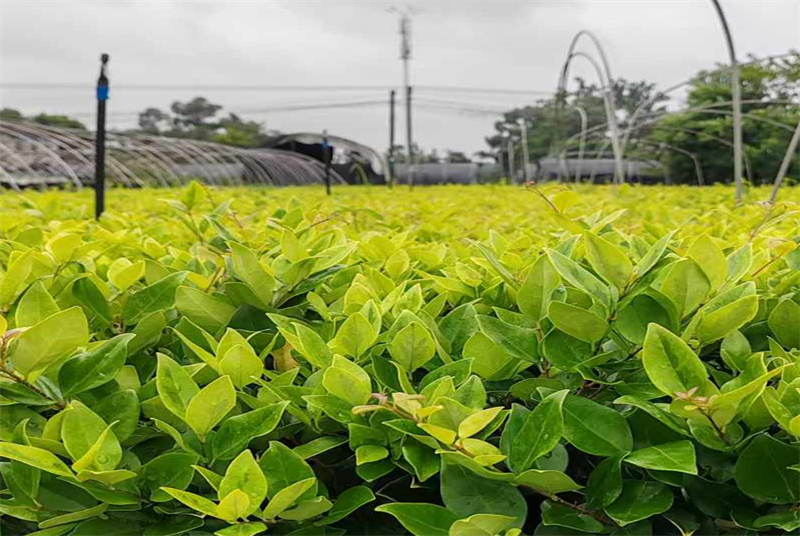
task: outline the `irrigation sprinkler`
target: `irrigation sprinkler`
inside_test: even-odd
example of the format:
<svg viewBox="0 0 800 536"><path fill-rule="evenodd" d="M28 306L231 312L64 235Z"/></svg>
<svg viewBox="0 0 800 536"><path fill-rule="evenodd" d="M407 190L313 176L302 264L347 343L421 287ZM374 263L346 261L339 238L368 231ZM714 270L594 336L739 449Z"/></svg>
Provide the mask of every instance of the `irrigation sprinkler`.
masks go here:
<svg viewBox="0 0 800 536"><path fill-rule="evenodd" d="M721 5L718 0L711 0L714 5L724 31L731 65L731 84L733 107L734 178L736 189L736 199L737 203L742 203L744 192L742 172L742 124L741 101L740 74L734 46L733 38Z"/></svg>
<svg viewBox="0 0 800 536"><path fill-rule="evenodd" d="M100 74L97 81L96 93L97 103L97 129L95 139L95 177L94 181L95 197L95 218L98 220L105 210L105 148L106 126L106 102L109 97L109 81L106 74L106 67L109 60L109 54L101 54L101 63Z"/></svg>

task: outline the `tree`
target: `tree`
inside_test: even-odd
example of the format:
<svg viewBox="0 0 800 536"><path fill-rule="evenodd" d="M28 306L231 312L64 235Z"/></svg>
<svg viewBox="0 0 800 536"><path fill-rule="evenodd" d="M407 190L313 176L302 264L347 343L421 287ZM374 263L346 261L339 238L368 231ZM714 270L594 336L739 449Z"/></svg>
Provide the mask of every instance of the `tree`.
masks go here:
<svg viewBox="0 0 800 536"><path fill-rule="evenodd" d="M64 115L52 115L44 113L40 113L32 118L33 122L49 126L62 128L86 130L86 126L79 121Z"/></svg>
<svg viewBox="0 0 800 536"><path fill-rule="evenodd" d="M167 113L157 108L149 107L138 115L138 126L144 131L151 134L159 134L170 127L172 120L171 116Z"/></svg>
<svg viewBox="0 0 800 536"><path fill-rule="evenodd" d="M607 116L601 88L580 78L575 78L578 87L575 92L537 101L531 105L506 111L501 120L495 123L495 133L485 139L497 162L502 151L504 162L509 140L514 144L516 157L520 159L515 165L521 165L521 153L518 149L522 139L520 120L524 121L527 128L528 152L530 160L534 161L560 151L564 146L565 141L581 132L582 122L578 107L585 112L589 128L607 123ZM657 92L654 83L643 81L631 82L619 77L615 82L613 90L616 100L620 125L624 127L628 119L638 107L642 106L643 110L649 112L660 109L658 104L667 98ZM606 129L602 129L599 136L590 138L589 149L601 146L607 140ZM576 143L568 148L572 151L578 148Z"/></svg>
<svg viewBox="0 0 800 536"><path fill-rule="evenodd" d="M19 121L23 120L24 116L18 110L10 108L3 108L0 112L0 120Z"/></svg>
<svg viewBox="0 0 800 536"><path fill-rule="evenodd" d="M723 70L711 72L705 71L699 73L692 83L687 99L688 110L652 120L645 137L650 146L665 144L677 150L664 150L660 159L676 182L695 182L694 161L682 151L689 152L700 161L706 182L733 182L731 92L729 73ZM800 53L794 52L791 56L761 64L753 63L741 67L743 130L745 164L755 184L771 183L774 179L800 115L800 108L795 104L800 94ZM800 157L795 157L792 168L797 178Z"/></svg>

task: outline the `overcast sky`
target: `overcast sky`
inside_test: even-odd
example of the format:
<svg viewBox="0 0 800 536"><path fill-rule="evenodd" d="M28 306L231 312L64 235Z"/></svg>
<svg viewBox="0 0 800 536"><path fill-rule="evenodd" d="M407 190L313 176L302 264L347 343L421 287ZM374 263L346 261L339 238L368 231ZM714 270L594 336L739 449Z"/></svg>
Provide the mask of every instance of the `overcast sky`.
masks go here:
<svg viewBox="0 0 800 536"><path fill-rule="evenodd" d="M296 111L274 111L269 109L330 103L387 101L387 87L402 85L397 15L390 12L392 5L414 8L411 77L421 103L414 113L415 140L427 148L452 148L470 153L485 148L484 137L491 133L494 116L441 109L442 101L462 103L473 109L501 110L536 99L535 91L552 91L572 36L580 29L594 30L606 47L615 77L652 80L664 88L728 58L721 29L710 0L536 0L509 2L499 0L420 2L318 0L314 1L62 0L0 0L0 107L15 107L28 114L42 111L71 113L90 123L93 119L93 87L101 51L111 54L111 125L118 128L134 126L135 113L149 106L168 107L170 102L203 95L233 111L282 131L328 131L383 149L388 143L388 106L382 104ZM741 56L752 54L762 57L800 48L800 0L722 0ZM195 86L218 85L380 86L369 91L218 91ZM531 95L474 94L428 89L424 87L509 88L531 91ZM86 84L86 89L22 89L7 86L20 83ZM136 84L191 86L176 90L124 88ZM592 80L591 72L580 64L573 72ZM398 122L398 142L404 142L404 123Z"/></svg>

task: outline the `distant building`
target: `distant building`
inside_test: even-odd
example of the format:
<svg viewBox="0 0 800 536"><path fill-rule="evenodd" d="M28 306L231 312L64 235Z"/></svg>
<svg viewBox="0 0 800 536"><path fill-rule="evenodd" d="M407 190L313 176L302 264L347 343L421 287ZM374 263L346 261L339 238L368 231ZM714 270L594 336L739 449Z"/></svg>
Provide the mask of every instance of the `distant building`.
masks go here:
<svg viewBox="0 0 800 536"><path fill-rule="evenodd" d="M611 182L614 176L616 167L615 159L570 159L544 158L539 160L536 173L536 180L555 180L560 178L572 180L578 177L579 181L592 182ZM647 161L625 160L623 164L626 180L632 182L651 183L660 182L663 176L660 163L656 161Z"/></svg>

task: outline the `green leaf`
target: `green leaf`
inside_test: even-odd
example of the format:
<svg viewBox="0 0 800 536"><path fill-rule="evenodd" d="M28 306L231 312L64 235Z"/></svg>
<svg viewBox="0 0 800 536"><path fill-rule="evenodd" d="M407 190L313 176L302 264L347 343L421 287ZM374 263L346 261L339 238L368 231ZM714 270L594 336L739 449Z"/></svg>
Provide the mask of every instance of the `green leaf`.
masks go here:
<svg viewBox="0 0 800 536"><path fill-rule="evenodd" d="M240 451L245 448L251 440L265 435L273 431L279 423L289 402L285 401L268 405L249 412L226 419L214 436L212 444L212 450L215 458L224 460L232 458Z"/></svg>
<svg viewBox="0 0 800 536"><path fill-rule="evenodd" d="M408 372L412 372L425 364L433 358L436 350L434 340L427 328L417 321L413 321L399 331L389 345L389 351L392 358Z"/></svg>
<svg viewBox="0 0 800 536"><path fill-rule="evenodd" d="M72 472L57 456L46 450L32 446L13 444L15 443L0 442L0 456L14 460L19 462L56 475L71 478L75 477Z"/></svg>
<svg viewBox="0 0 800 536"><path fill-rule="evenodd" d="M48 528L93 518L102 514L108 509L109 505L102 503L94 507L53 517L38 524L40 529L46 529Z"/></svg>
<svg viewBox="0 0 800 536"><path fill-rule="evenodd" d="M322 384L328 392L353 406L365 404L371 396L371 379L359 366L343 357L336 355L331 366L323 374Z"/></svg>
<svg viewBox="0 0 800 536"><path fill-rule="evenodd" d="M299 345L295 349L313 365L318 368L323 369L327 367L332 363L333 355L330 349L321 337L313 330L299 323L294 324Z"/></svg>
<svg viewBox="0 0 800 536"><path fill-rule="evenodd" d="M282 443L272 440L269 444L269 448L258 462L268 481L268 495L270 499L281 490L295 483L312 478L315 474L309 465L296 453ZM312 486L306 496L300 497L303 499L312 498L316 492L316 488Z"/></svg>
<svg viewBox="0 0 800 536"><path fill-rule="evenodd" d="M63 396L68 397L94 388L113 380L126 361L128 344L136 335L127 333L118 335L87 351L68 359L60 368L58 377Z"/></svg>
<svg viewBox="0 0 800 536"><path fill-rule="evenodd" d="M749 242L729 254L727 258L727 278L728 284L736 284L739 280L750 272L753 260L752 244Z"/></svg>
<svg viewBox="0 0 800 536"><path fill-rule="evenodd" d="M284 511L278 516L279 518L292 521L303 521L320 515L330 510L333 505L327 498L320 496L313 499L299 502L295 507Z"/></svg>
<svg viewBox="0 0 800 536"><path fill-rule="evenodd" d="M249 450L244 450L229 464L224 477L218 487L218 498L222 500L235 490L239 490L245 493L249 500L249 505L242 517L246 517L259 509L267 493L267 480Z"/></svg>
<svg viewBox="0 0 800 536"><path fill-rule="evenodd" d="M272 300L273 291L275 284L274 280L263 268L258 261L257 257L251 250L241 245L234 242L228 242L232 253L233 267L237 277L249 286L258 298L266 305L270 305Z"/></svg>
<svg viewBox="0 0 800 536"><path fill-rule="evenodd" d="M758 312L758 298L755 294L737 300L718 309L702 317L695 331L696 336L704 345L716 341L737 330L751 321Z"/></svg>
<svg viewBox="0 0 800 536"><path fill-rule="evenodd" d="M188 274L187 272L179 272L169 275L142 289L129 296L123 308L122 314L127 323L135 323L152 313L169 309L174 305L177 288L184 282Z"/></svg>
<svg viewBox="0 0 800 536"><path fill-rule="evenodd" d="M279 515L290 507L302 496L313 487L316 488L317 482L316 477L311 477L292 484L275 493L268 503L264 510L262 515L264 519L275 519Z"/></svg>
<svg viewBox="0 0 800 536"><path fill-rule="evenodd" d="M186 370L169 357L160 353L157 356L156 386L160 398L166 408L171 412L183 420L186 416L186 411L190 402L200 391L193 379Z"/></svg>
<svg viewBox="0 0 800 536"><path fill-rule="evenodd" d="M619 497L609 506L605 508L605 513L620 525L625 526L646 519L669 510L673 503L673 492L665 485L658 482L625 480L623 490Z"/></svg>
<svg viewBox="0 0 800 536"><path fill-rule="evenodd" d="M695 387L701 394L705 393L709 383L708 374L702 362L682 339L657 324L650 324L645 339L642 360L649 379L661 392L674 397L677 392L685 393Z"/></svg>
<svg viewBox="0 0 800 536"><path fill-rule="evenodd" d="M669 243L676 231L672 231L664 236L651 246L637 264L634 270L635 277L640 278L646 274L650 269L656 265L663 255Z"/></svg>
<svg viewBox="0 0 800 536"><path fill-rule="evenodd" d="M80 347L85 346L89 340L88 324L85 315L80 307L73 307L54 314L23 332L16 339L16 344L10 352L9 359L18 373L26 377L29 382L33 382L47 367Z"/></svg>
<svg viewBox="0 0 800 536"><path fill-rule="evenodd" d="M298 455L303 459L308 459L327 451L347 443L347 439L333 436L322 436L302 445L292 448L293 452Z"/></svg>
<svg viewBox="0 0 800 536"><path fill-rule="evenodd" d="M628 453L632 448L633 441L630 429L627 422L621 414L610 408L583 397L568 395L564 401L563 408L564 427L563 432L565 439L578 449L584 452L600 456L611 456ZM602 422L602 427L596 424Z"/></svg>
<svg viewBox="0 0 800 536"><path fill-rule="evenodd" d="M199 495L189 492L177 489L167 487L163 487L160 489L169 495L190 508L203 514L215 517L219 517L220 513L216 504L209 500Z"/></svg>
<svg viewBox="0 0 800 536"><path fill-rule="evenodd" d="M441 495L445 505L451 512L460 518L468 517L477 513L506 515L513 517L518 520L516 526L521 527L527 516L527 505L522 495L516 487L508 482L487 479L462 466L443 461L441 472Z"/></svg>
<svg viewBox="0 0 800 536"><path fill-rule="evenodd" d="M608 323L603 319L585 309L562 302L554 302L550 303L548 310L548 317L556 328L580 340L590 343L594 343L603 338L608 329Z"/></svg>
<svg viewBox="0 0 800 536"><path fill-rule="evenodd" d="M601 237L587 231L583 234L586 251L586 257L595 272L619 289L625 288L631 276L633 268L631 261L628 258L618 247Z"/></svg>
<svg viewBox="0 0 800 536"><path fill-rule="evenodd" d="M215 333L227 325L230 319L236 311L236 307L227 302L206 293L200 290L186 286L179 286L175 294L175 306L181 315L186 317L199 326L209 332Z"/></svg>
<svg viewBox="0 0 800 536"><path fill-rule="evenodd" d="M171 497L159 488L163 487L169 487L174 489L183 490L191 483L194 475L193 464L197 463L199 457L194 454L178 452L168 452L152 459L140 468L140 480L146 490L150 490L150 500L156 502L167 502Z"/></svg>
<svg viewBox="0 0 800 536"><path fill-rule="evenodd" d="M627 454L620 454L612 456L601 461L590 474L585 491L587 505L592 508L599 509L605 508L614 502L622 492L623 487L622 468L622 461Z"/></svg>
<svg viewBox="0 0 800 536"><path fill-rule="evenodd" d="M584 488L563 472L550 470L529 469L516 476L514 480L514 484L529 487L538 491L549 494L554 494L579 490Z"/></svg>
<svg viewBox="0 0 800 536"><path fill-rule="evenodd" d="M491 514L478 514L459 520L453 523L449 530L449 536L493 536L505 533L506 529L513 527L516 521L513 517Z"/></svg>
<svg viewBox="0 0 800 536"><path fill-rule="evenodd" d="M789 299L784 299L777 304L772 310L768 318L768 324L770 329L775 335L780 343L787 348L800 348L800 329L797 328L800 323L800 305Z"/></svg>
<svg viewBox="0 0 800 536"><path fill-rule="evenodd" d="M343 354L357 358L364 354L376 341L378 334L373 326L362 313L357 312L347 318L338 331L335 338L330 342L333 349Z"/></svg>
<svg viewBox="0 0 800 536"><path fill-rule="evenodd" d="M71 457L76 463L75 470L92 469L103 471L115 469L122 458L122 450L119 442L113 432L109 430L108 424L90 409L80 402L74 400L65 412L61 428L61 437L65 447ZM82 459L87 454L91 455L89 459Z"/></svg>
<svg viewBox="0 0 800 536"><path fill-rule="evenodd" d="M797 464L800 454L800 450L797 446L789 445L766 434L762 434L753 439L741 452L735 465L734 476L737 485L742 492L757 500L775 504L794 504L800 500L800 472L790 470L791 466Z"/></svg>
<svg viewBox="0 0 800 536"><path fill-rule="evenodd" d="M701 268L692 259L684 259L673 263L670 267L665 268L666 274L655 287L660 292L672 301L677 311L679 318L683 318L696 309L703 301L711 289L709 281Z"/></svg>
<svg viewBox="0 0 800 536"><path fill-rule="evenodd" d="M145 272L145 262L141 260L132 263L128 260L123 258L119 258L110 265L107 273L108 279L118 291L122 292L128 289L134 283L144 276Z"/></svg>
<svg viewBox="0 0 800 536"><path fill-rule="evenodd" d="M538 361L538 345L535 330L519 327L494 317L486 315L477 315L476 318L481 331L509 355L515 358L525 361L534 362Z"/></svg>
<svg viewBox="0 0 800 536"><path fill-rule="evenodd" d="M60 309L47 290L41 280L36 280L21 297L17 306L15 314L15 323L17 327L22 327L33 326L53 315L59 312Z"/></svg>
<svg viewBox="0 0 800 536"><path fill-rule="evenodd" d="M568 390L563 390L549 395L532 411L528 412L518 429L514 426L507 426L503 434L509 434L507 454L509 467L516 473L521 473L531 468L536 460L554 449L561 438L564 424L563 406Z"/></svg>
<svg viewBox="0 0 800 536"><path fill-rule="evenodd" d="M570 534L580 533L599 533L604 531L604 525L594 518L588 515L582 514L577 511L566 506L548 501L541 502L542 518L542 523L546 526L555 526L570 529Z"/></svg>
<svg viewBox="0 0 800 536"><path fill-rule="evenodd" d="M185 420L198 436L203 437L222 420L225 415L234 407L236 400L236 392L229 376L222 376L206 386L192 398L187 407Z"/></svg>
<svg viewBox="0 0 800 536"><path fill-rule="evenodd" d="M680 472L694 475L698 474L693 442L686 440L682 440L649 447L631 452L625 457L625 462L648 469Z"/></svg>
<svg viewBox="0 0 800 536"><path fill-rule="evenodd" d="M389 456L389 452L385 447L376 445L363 445L355 449L356 459L356 464L357 466L382 460Z"/></svg>
<svg viewBox="0 0 800 536"><path fill-rule="evenodd" d="M688 256L696 262L711 283L711 289L717 289L726 279L728 272L728 263L726 258L720 248L713 239L706 234L702 234L693 242L688 251Z"/></svg>
<svg viewBox="0 0 800 536"><path fill-rule="evenodd" d="M609 288L601 281L587 270L568 257L557 251L550 249L545 249L546 252L552 264L561 276L572 285L582 290L590 295L602 305L607 308L611 305L611 294Z"/></svg>
<svg viewBox="0 0 800 536"><path fill-rule="evenodd" d="M356 486L346 490L338 496L327 516L316 524L319 525L326 525L335 523L343 519L362 506L375 500L375 496L369 488L365 486Z"/></svg>
<svg viewBox="0 0 800 536"><path fill-rule="evenodd" d="M218 530L214 532L215 536L254 536L262 533L266 531L267 527L264 523L256 522L251 522L249 523L243 523L232 525L224 529Z"/></svg>
<svg viewBox="0 0 800 536"><path fill-rule="evenodd" d="M72 293L75 297L94 318L97 321L103 326L110 326L113 320L109 303L105 296L90 277L83 277L74 282L72 288Z"/></svg>
<svg viewBox="0 0 800 536"><path fill-rule="evenodd" d="M236 345L227 350L227 351L219 362L219 366L222 374L229 376L236 387L240 389L247 385L253 383L262 376L264 369L264 364L249 344L245 343Z"/></svg>
<svg viewBox="0 0 800 536"><path fill-rule="evenodd" d="M525 281L517 292L516 301L520 311L538 322L545 316L553 292L560 282L560 277L546 255L540 255L532 266Z"/></svg>
<svg viewBox="0 0 800 536"><path fill-rule="evenodd" d="M471 437L481 431L493 421L503 409L502 407L495 407L479 411L467 417L459 423L458 430L458 435L460 439L463 439Z"/></svg>
<svg viewBox="0 0 800 536"><path fill-rule="evenodd" d="M459 518L446 508L437 505L421 503L402 503L396 502L378 506L375 511L389 514L396 518L403 526L407 530L415 536L449 536L449 528Z"/></svg>

